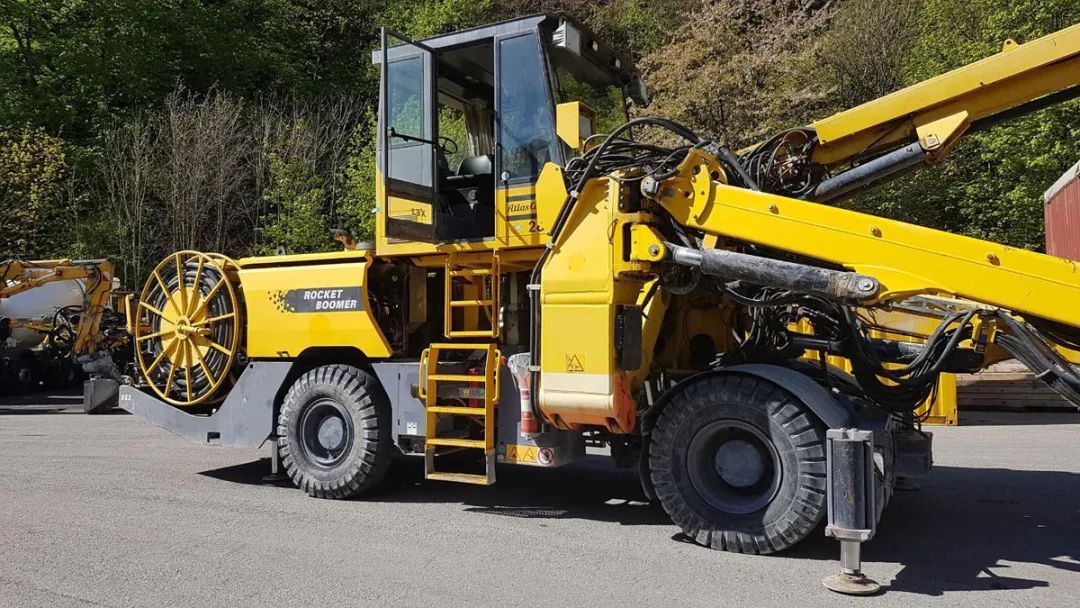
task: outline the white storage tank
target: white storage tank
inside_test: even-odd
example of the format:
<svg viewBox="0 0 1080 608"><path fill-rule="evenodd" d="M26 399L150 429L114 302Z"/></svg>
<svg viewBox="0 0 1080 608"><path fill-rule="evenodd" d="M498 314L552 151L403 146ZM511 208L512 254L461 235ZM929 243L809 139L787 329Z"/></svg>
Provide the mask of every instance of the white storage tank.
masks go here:
<svg viewBox="0 0 1080 608"><path fill-rule="evenodd" d="M14 320L51 322L56 311L67 306L82 306L84 283L80 279L50 283L0 300L0 319L6 318ZM47 337L43 333L25 328L18 328L13 330L7 344L0 344L0 348L31 348L41 343Z"/></svg>

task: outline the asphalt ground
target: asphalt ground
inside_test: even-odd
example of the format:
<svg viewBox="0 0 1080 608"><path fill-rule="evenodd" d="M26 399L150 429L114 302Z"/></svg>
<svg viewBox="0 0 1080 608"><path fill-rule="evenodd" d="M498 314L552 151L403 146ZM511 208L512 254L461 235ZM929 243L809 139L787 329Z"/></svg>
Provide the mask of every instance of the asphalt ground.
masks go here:
<svg viewBox="0 0 1080 608"><path fill-rule="evenodd" d="M779 555L759 557L714 552L686 542L662 512L644 503L633 473L613 469L602 455L561 471L502 466L496 486L480 487L423 481L420 462L397 463L389 482L374 497L341 502L312 499L288 485L262 482L269 466L266 452L194 445L127 414L84 416L73 399L46 397L0 408L0 606L422 606L426 607L717 606L1076 606L1080 605L1080 414L967 414L961 427L935 430L936 469L919 491L897 493L874 539L864 546L864 570L887 588L872 599L837 596L822 588L821 579L837 569L838 547L819 530L795 548Z"/></svg>

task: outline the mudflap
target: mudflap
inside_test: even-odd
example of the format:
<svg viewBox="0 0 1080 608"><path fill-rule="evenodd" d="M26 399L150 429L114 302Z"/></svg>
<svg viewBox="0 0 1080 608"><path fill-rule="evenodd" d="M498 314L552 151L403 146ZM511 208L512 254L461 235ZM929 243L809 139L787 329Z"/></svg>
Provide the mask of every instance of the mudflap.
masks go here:
<svg viewBox="0 0 1080 608"><path fill-rule="evenodd" d="M210 443L231 447L260 447L275 433L275 401L282 384L292 366L292 362L250 362L220 406L209 415L191 414L135 387L122 385L119 392L119 404L122 409L145 418L154 424L184 438L200 443Z"/></svg>

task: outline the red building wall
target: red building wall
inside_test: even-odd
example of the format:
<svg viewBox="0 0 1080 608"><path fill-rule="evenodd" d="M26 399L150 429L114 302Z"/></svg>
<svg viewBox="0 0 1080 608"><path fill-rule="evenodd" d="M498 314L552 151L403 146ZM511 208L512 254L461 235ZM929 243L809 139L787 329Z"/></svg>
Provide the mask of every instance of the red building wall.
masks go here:
<svg viewBox="0 0 1080 608"><path fill-rule="evenodd" d="M1044 211L1046 234L1046 250L1048 254L1070 259L1080 261L1080 161L1059 179L1044 195L1045 204Z"/></svg>

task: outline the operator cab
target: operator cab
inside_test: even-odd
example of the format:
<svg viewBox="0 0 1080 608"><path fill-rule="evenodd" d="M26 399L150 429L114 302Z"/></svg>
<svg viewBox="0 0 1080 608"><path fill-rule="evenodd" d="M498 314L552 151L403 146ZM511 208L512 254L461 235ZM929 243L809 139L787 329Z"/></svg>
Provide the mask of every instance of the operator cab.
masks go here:
<svg viewBox="0 0 1080 608"><path fill-rule="evenodd" d="M380 244L411 242L450 243L502 240L508 243L512 233L541 233L536 217L534 186L546 162L562 165L576 153L567 142L580 143L563 135L567 128L557 118L557 104L564 101L581 101L596 109L602 124L619 125L626 119L624 93L644 104L644 92L629 64L579 25L562 15L538 15L413 42L384 29L381 48L372 59L382 69L379 114L377 200ZM573 128L591 134L596 122L574 118Z"/></svg>

